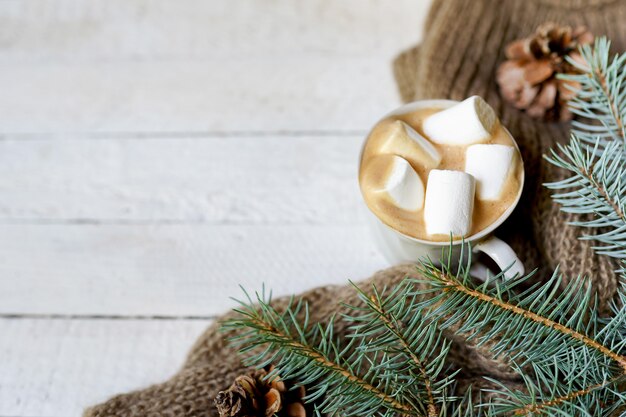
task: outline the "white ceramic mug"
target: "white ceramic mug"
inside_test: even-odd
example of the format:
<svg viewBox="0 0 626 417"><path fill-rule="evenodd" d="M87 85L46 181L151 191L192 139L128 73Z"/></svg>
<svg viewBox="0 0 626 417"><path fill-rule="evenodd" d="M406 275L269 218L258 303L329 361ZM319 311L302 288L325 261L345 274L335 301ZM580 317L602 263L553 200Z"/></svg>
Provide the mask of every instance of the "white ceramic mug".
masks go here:
<svg viewBox="0 0 626 417"><path fill-rule="evenodd" d="M369 221L376 245L390 264L416 262L422 259L429 259L436 263L441 259L444 252L446 257L448 248L452 249L452 259L459 259L462 249L471 246L463 243L471 243L472 252L481 252L489 256L498 266L502 270L506 270L504 276L508 278L524 274L524 266L510 246L491 233L506 220L512 212L520 199L524 182L524 172L522 166L522 177L519 191L515 200L499 218L486 228L471 236L451 242L447 241L443 242L431 241L416 238L402 234L384 223L369 210ZM456 101L446 100L423 100L405 104L384 117L409 113L422 108L447 108L457 103ZM472 267L472 275L485 279L489 270L483 265L475 263ZM509 132L505 129L518 151L517 144ZM463 259L468 259L467 254L463 254Z"/></svg>

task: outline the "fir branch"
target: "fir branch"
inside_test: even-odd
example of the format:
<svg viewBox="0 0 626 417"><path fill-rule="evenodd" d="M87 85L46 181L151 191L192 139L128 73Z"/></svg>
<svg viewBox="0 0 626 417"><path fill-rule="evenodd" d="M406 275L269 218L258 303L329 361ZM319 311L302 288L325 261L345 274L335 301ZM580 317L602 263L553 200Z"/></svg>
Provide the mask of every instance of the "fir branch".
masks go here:
<svg viewBox="0 0 626 417"><path fill-rule="evenodd" d="M348 316L344 317L353 323L354 337L368 337L368 349L388 349L393 346L394 353L399 353L403 356L399 361L417 373L417 378L409 380L411 384L423 384L425 395L416 394L424 399L427 417L435 417L439 415L440 411L435 398L441 396L451 381L451 376L439 380L439 372L449 348L449 343L440 341L442 337L435 323L424 321L420 315L415 313L416 298L409 295L411 284L407 281L398 285L387 294L384 288L382 292L372 285L372 294L368 295L356 285L352 284L366 307L349 307L359 314L355 316ZM423 340L437 340L424 347Z"/></svg>
<svg viewBox="0 0 626 417"><path fill-rule="evenodd" d="M626 376L622 374L616 376L607 374L597 382L589 382L577 383L573 377L585 380L587 371L584 367L573 371L571 375L564 377L557 369L557 365L551 367L539 366L533 366L534 377L522 369L515 367L524 380L527 392L513 391L498 381L490 380L501 387L501 391L493 390L500 395L492 402L487 404L494 415L515 415L536 416L541 415L556 416L585 416L589 417L614 416L615 410L626 405L626 394L620 386L626 380ZM569 378L569 382L562 381Z"/></svg>
<svg viewBox="0 0 626 417"><path fill-rule="evenodd" d="M506 281L501 273L488 282L475 286L468 276L472 258L460 262L457 272L452 271L452 258L448 257L440 267L428 262L421 265L424 280L409 279L387 291L373 287L370 293L357 289L362 304L353 307L341 318L351 323L346 345L342 347L333 332L333 320L326 326L310 325L307 303L293 301L280 313L263 297L257 295L256 306L250 299L237 310L241 316L225 324L238 332L235 340L245 357L245 364L262 367L273 362L280 376L308 387L308 402L314 401L317 414L350 416L371 415L390 417L394 415L428 417L447 415L466 417L477 415L549 415L612 416L615 411L626 407L626 308L626 280L620 283L617 299L611 304L614 316L600 317L590 289L585 280L573 281L562 290L560 275L556 272L547 283L528 286L528 276ZM511 366L522 378L526 387L524 391L512 390L502 383L492 402L473 405L470 392L461 399L446 396L453 391L455 372L441 378L449 345L440 329L452 329L469 339L476 339L478 346L489 343L494 356L506 356Z"/></svg>
<svg viewBox="0 0 626 417"><path fill-rule="evenodd" d="M264 297L257 295L257 307L248 297L248 303L241 303L242 307L236 310L241 316L224 323L225 329L244 331L231 339L238 345L247 365L261 367L273 362L282 378L296 380L299 385L309 385L308 402L324 397L316 406L319 412L334 415L354 416L363 414L388 416L398 413L408 416L425 416L415 405L418 399L411 397L411 390L404 390L398 385L396 376L382 371L392 364L392 358L385 353L373 352L357 338L353 338L351 343L341 347L335 339L332 319L326 327L319 325L308 327L308 306L302 302L292 303L281 313L275 310Z"/></svg>
<svg viewBox="0 0 626 417"><path fill-rule="evenodd" d="M624 82L626 70L626 54L617 55L610 59L610 42L604 36L596 40L593 47L586 45L580 48L581 60L567 59L571 64L578 69L579 74L558 76L568 81L570 86L580 86L574 89L576 96L568 104L570 110L584 119L572 121L572 130L575 135L584 142L593 146L599 138L602 146L611 141L617 141L626 146L626 82Z"/></svg>
<svg viewBox="0 0 626 417"><path fill-rule="evenodd" d="M322 367L340 375L349 382L354 383L386 403L392 408L399 411L407 412L411 411L409 407L397 401L392 397L374 386L363 378L353 373L350 369L330 360L322 353L318 350L295 340L290 335L286 334L275 328L260 320L253 320L251 323L257 326L257 329L264 335L282 343L282 347L288 349L298 352L297 354L316 363Z"/></svg>
<svg viewBox="0 0 626 417"><path fill-rule="evenodd" d="M618 376L598 384L592 385L580 390L568 393L562 396L553 398L537 404L529 404L522 407L512 410L514 415L531 415L542 414L549 409L560 406L566 403L570 403L580 397L588 395L597 390L600 390L616 384L624 380L624 375L618 375Z"/></svg>
<svg viewBox="0 0 626 417"><path fill-rule="evenodd" d="M557 272L546 284L527 287L528 276L504 282L500 273L490 282L474 285L469 276L471 258L461 263L455 273L452 269L452 257L439 267L427 262L421 265L424 280L408 279L390 290L373 288L369 293L356 288L362 304L351 307L342 318L350 323L347 345L342 347L333 332L333 320L326 326L310 325L306 302L290 303L283 312L276 311L264 297L257 296L257 306L250 299L239 308L240 317L227 323L227 327L238 331L237 341L248 365L263 366L273 362L282 377L308 387L307 401L315 401L318 414L353 416L359 415L432 417L451 414L455 416L486 415L560 415L609 416L626 405L626 394L622 391L626 378L626 310L615 302L611 305L615 316L601 318L585 280L574 281L561 290L561 280ZM448 328L477 341L478 346L489 343L494 356L504 355L526 384L525 391L513 391L501 383L492 402L478 404L476 411L467 393L461 400L446 395L452 391L455 373L440 377L449 346L440 329ZM626 301L626 283L621 283L618 300Z"/></svg>
<svg viewBox="0 0 626 417"><path fill-rule="evenodd" d="M500 281L502 274L476 288L471 282L469 276L470 259L453 273L449 261L438 268L433 263L425 263L420 267L423 274L438 292L431 299L423 301L420 307L428 309L427 317L440 321L440 328L458 327L457 332L478 341L478 345L492 343L491 349L496 356L505 355L515 370L524 378L529 394L509 391L503 384L499 395L509 399L490 404L495 412L523 412L552 415L570 410L593 409L600 399L614 399L617 405L626 405L626 398L611 388L626 377L626 340L622 337L626 324L626 313L622 312L605 321L599 317L589 289L582 280L577 284L569 284L563 291L559 291L561 281L557 272L546 284L533 286L520 292L529 276L505 282ZM535 382L525 368L532 365Z"/></svg>
<svg viewBox="0 0 626 417"><path fill-rule="evenodd" d="M397 339L405 353L409 356L414 365L418 370L423 379L427 394L428 404L428 417L437 417L439 413L433 394L432 383L426 369L416 354L412 351L406 336L404 335L399 326L391 316L384 308L378 293L374 286L374 293L370 298L372 308L379 316L385 326Z"/></svg>
<svg viewBox="0 0 626 417"><path fill-rule="evenodd" d="M598 155L598 141L593 149L582 144L578 137L574 136L566 146L558 146L561 155L553 150L551 157L546 158L550 163L571 173L570 177L562 181L544 184L548 188L561 192L553 195L553 199L561 205L564 212L587 214L594 216L593 220L570 222L574 225L589 228L604 228L608 230L596 235L583 235L582 239L595 239L603 245L593 246L598 253L618 258L626 258L626 216L624 208L626 204L626 159L616 157L616 155L624 155L625 148L621 143L613 142L606 144L603 152Z"/></svg>
<svg viewBox="0 0 626 417"><path fill-rule="evenodd" d="M569 224L592 229L601 229L598 235L583 235L580 239L595 240L601 244L593 247L598 253L616 258L626 258L626 213L624 209L626 202L626 54L610 56L610 42L604 37L597 39L593 47L586 45L580 48L580 60L568 59L578 70L579 74L561 75L576 94L568 104L570 110L581 118L572 122L572 139L566 146L557 145L562 157L554 149L546 158L550 163L569 172L571 176L564 180L543 185L558 192L552 198L561 205L564 212L590 215L593 219L584 221L574 221Z"/></svg>
<svg viewBox="0 0 626 417"><path fill-rule="evenodd" d="M522 308L518 305L505 301L500 297L490 295L487 293L474 289L457 279L457 277L437 268L431 269L432 273L437 274L437 280L444 285L443 292L449 292L454 291L481 302L486 303L502 311L510 312L518 316L558 332L582 343L591 348L596 350L619 364L626 374L626 356L622 356L599 343L595 340L558 322L536 313L529 309Z"/></svg>

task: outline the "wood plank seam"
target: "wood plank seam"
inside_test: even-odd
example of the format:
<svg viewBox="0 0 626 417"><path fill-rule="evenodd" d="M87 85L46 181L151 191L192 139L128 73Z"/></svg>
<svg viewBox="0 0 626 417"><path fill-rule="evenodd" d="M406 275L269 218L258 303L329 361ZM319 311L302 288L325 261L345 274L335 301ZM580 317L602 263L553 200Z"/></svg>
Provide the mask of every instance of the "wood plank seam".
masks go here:
<svg viewBox="0 0 626 417"><path fill-rule="evenodd" d="M214 320L219 316L213 315L204 316L200 315L127 315L105 314L47 314L25 313L0 313L0 319L29 319L52 320L134 320L157 321L172 321L195 320L201 321L210 320Z"/></svg>
<svg viewBox="0 0 626 417"><path fill-rule="evenodd" d="M109 218L105 219L88 217L50 218L21 217L11 218L0 218L0 225L5 225L9 226L18 225L39 225L43 226L54 225L73 225L118 226L183 225L224 226L246 226L271 225L276 224L280 225L303 226L329 226L336 225L340 226L351 225L358 225L363 224L357 219L350 221L344 221L314 220L310 219L294 221L265 221L262 223L250 220L232 220L188 219L188 220L169 218L133 219L123 219Z"/></svg>
<svg viewBox="0 0 626 417"><path fill-rule="evenodd" d="M115 131L87 132L74 131L49 133L45 132L0 132L0 140L6 141L19 140L52 140L56 139L71 140L107 140L111 139L134 140L169 139L197 139L221 137L300 137L304 136L323 137L335 136L362 137L367 134L367 130L341 129L305 129L297 130L287 129L273 130L201 130L179 131L139 131L135 132Z"/></svg>

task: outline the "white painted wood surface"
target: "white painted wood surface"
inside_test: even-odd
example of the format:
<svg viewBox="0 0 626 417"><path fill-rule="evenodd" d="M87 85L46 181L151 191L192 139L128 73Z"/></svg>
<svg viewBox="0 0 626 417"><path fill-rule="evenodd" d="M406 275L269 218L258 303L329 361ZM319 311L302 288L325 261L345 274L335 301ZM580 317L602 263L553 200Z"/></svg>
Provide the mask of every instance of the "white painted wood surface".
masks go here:
<svg viewBox="0 0 626 417"><path fill-rule="evenodd" d="M0 223L95 221L113 223L178 222L200 222L212 224L362 224L362 220L353 218L362 206L356 180L357 162L362 140L361 135L246 135L240 136L220 135L206 138L172 137L145 139L104 138L100 140L0 140L0 187L3 197L0 201Z"/></svg>
<svg viewBox="0 0 626 417"><path fill-rule="evenodd" d="M113 393L131 390L165 380L178 370L191 341L200 335L209 322L202 320L160 320L46 319L5 319L0 319L0 404L2 416L78 416L85 407L103 401Z"/></svg>
<svg viewBox="0 0 626 417"><path fill-rule="evenodd" d="M204 132L208 131L353 130L361 131L398 101L390 69L390 59L401 49L415 42L420 34L420 22L425 6L425 0L348 0L337 2L326 0L293 1L289 0L182 0L97 1L63 0L57 2L27 0L2 2L0 36L4 41L0 82L0 124L4 134L67 132Z"/></svg>
<svg viewBox="0 0 626 417"><path fill-rule="evenodd" d="M281 295L320 285L365 277L385 264L370 242L356 182L356 162L362 137L376 119L399 103L389 64L396 53L418 41L428 0L314 0L295 2L291 0L96 0L0 0L0 417L51 417L77 415L86 406L114 394L163 380L179 368L189 347L214 316L232 305L227 296L239 294L237 283L254 290L263 282Z"/></svg>
<svg viewBox="0 0 626 417"><path fill-rule="evenodd" d="M260 290L263 283L277 295L297 292L320 285L364 278L385 265L371 244L367 230L359 225L229 225L217 226L191 223L182 225L20 225L0 226L1 241L0 250L7 258L0 267L3 278L0 294L0 309L2 313L105 315L213 316L235 305L228 297L241 295L239 284L250 290Z"/></svg>

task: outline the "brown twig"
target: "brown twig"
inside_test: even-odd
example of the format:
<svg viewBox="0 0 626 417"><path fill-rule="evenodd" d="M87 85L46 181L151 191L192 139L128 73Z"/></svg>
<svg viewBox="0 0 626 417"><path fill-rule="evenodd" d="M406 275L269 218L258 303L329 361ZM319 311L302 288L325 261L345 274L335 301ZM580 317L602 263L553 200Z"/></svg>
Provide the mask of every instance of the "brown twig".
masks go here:
<svg viewBox="0 0 626 417"><path fill-rule="evenodd" d="M616 122L619 134L626 145L626 138L624 135L625 130L624 129L625 125L617 108L614 99L611 94L609 90L608 85L606 81L606 77L599 70L595 70L594 74L598 80L604 94L608 102L611 113Z"/></svg>
<svg viewBox="0 0 626 417"><path fill-rule="evenodd" d="M593 176L593 171L588 171L584 169L581 169L581 174L595 187L598 192L606 202L610 205L617 216L626 224L626 217L620 208L610 197L608 193L603 186L598 183Z"/></svg>
<svg viewBox="0 0 626 417"><path fill-rule="evenodd" d="M556 406L563 403L588 394L597 389L600 389L615 383L625 375L620 375L605 382L590 386L582 390L572 392L564 396L554 398L550 400L537 404L531 404L513 411L514 415L526 415L530 413L541 413L545 409L549 407Z"/></svg>

